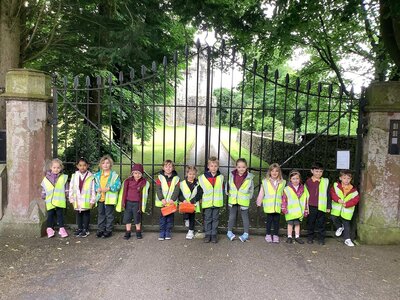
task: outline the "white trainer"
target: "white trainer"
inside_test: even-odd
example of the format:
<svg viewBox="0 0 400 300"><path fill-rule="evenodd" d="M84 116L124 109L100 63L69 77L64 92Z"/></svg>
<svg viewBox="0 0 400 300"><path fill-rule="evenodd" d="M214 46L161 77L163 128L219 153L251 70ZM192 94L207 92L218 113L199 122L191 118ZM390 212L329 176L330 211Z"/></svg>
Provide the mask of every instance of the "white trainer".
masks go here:
<svg viewBox="0 0 400 300"><path fill-rule="evenodd" d="M345 245L346 245L350 247L354 247L355 246L351 240L352 239L347 239L344 241Z"/></svg>
<svg viewBox="0 0 400 300"><path fill-rule="evenodd" d="M339 228L338 228L335 233L335 234L337 237L341 236L343 231L344 231L344 227L343 226Z"/></svg>
<svg viewBox="0 0 400 300"><path fill-rule="evenodd" d="M194 231L193 230L189 230L186 235L186 239L192 240L194 237Z"/></svg>

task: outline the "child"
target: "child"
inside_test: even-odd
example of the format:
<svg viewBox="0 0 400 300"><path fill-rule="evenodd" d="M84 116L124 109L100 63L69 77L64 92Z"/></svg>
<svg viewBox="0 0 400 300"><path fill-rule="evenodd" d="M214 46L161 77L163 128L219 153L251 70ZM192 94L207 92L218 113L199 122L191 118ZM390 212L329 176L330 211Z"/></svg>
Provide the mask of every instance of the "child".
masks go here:
<svg viewBox="0 0 400 300"><path fill-rule="evenodd" d="M112 170L113 162L112 158L108 155L104 155L100 160L99 165L99 171L94 174L96 196L96 200L98 204L98 230L96 235L99 239L100 237L107 238L112 235L114 216L114 209L117 202L118 192L121 186L121 182L119 177L117 173Z"/></svg>
<svg viewBox="0 0 400 300"><path fill-rule="evenodd" d="M250 199L252 198L254 190L254 185L253 181L254 175L248 172L247 161L243 158L239 158L236 162L236 169L231 172L227 186L228 196L229 194L228 203L230 209L228 225L228 230L227 235L228 239L232 241L235 237L232 231L233 227L236 222L236 218L238 209L240 209L244 229L244 233L239 237L240 241L244 242L248 240L249 234L249 220L248 211L250 203Z"/></svg>
<svg viewBox="0 0 400 300"><path fill-rule="evenodd" d="M50 170L47 171L46 175L41 183L42 189L42 198L46 203L46 208L48 216L47 223L47 227L46 232L49 239L55 235L54 226L54 219L57 215L57 221L59 228L58 234L63 238L68 237L68 234L64 227L63 213L63 209L66 208L66 200L68 192L68 182L67 184L68 176L61 173L63 169L63 165L60 159L53 159L50 164Z"/></svg>
<svg viewBox="0 0 400 300"><path fill-rule="evenodd" d="M89 233L90 211L95 203L96 199L96 195L94 187L93 174L88 170L89 164L85 158L81 157L76 164L77 170L71 177L69 193L69 200L71 204L73 204L74 209L76 212L76 220L78 227L74 235L78 237L87 237Z"/></svg>
<svg viewBox="0 0 400 300"><path fill-rule="evenodd" d="M186 170L186 178L180 184L180 193L179 200L182 202L186 201L196 205L196 212L190 213L184 214L184 219L187 219L189 222L189 229L186 235L186 239L190 240L194 238L195 214L197 212L200 212L200 202L199 202L202 197L203 192L198 182L197 178L197 170L195 166L188 166Z"/></svg>
<svg viewBox="0 0 400 300"><path fill-rule="evenodd" d="M350 170L341 170L340 173L340 182L334 183L333 187L330 190L330 194L333 201L332 204L331 216L334 224L337 229L335 235L339 237L343 232L344 242L347 246L353 247L354 245L350 238L350 222L352 218L354 211L355 207L359 201L359 195L357 190L351 183L352 175Z"/></svg>
<svg viewBox="0 0 400 300"><path fill-rule="evenodd" d="M126 232L123 238L126 240L130 240L131 235L132 216L134 218L136 230L136 239L142 239L141 222L142 216L142 212L145 212L146 205L147 203L149 184L146 179L142 177L144 172L142 164L133 164L131 170L131 175L123 183L122 188L119 195L118 203L116 209L120 213L124 207L124 212L123 221L126 225Z"/></svg>
<svg viewBox="0 0 400 300"><path fill-rule="evenodd" d="M298 170L292 170L289 175L290 182L284 189L282 200L282 211L285 215L285 218L288 224L287 229L287 233L288 237L286 243L293 243L292 235L293 229L293 224L295 227L295 241L300 244L304 244L304 241L300 237L300 223L304 217L302 216L307 216L308 212L308 202L309 194L307 188L301 184L301 176Z"/></svg>
<svg viewBox="0 0 400 300"><path fill-rule="evenodd" d="M263 206L264 213L266 213L266 233L265 240L269 243L279 243L279 225L282 201L282 197L286 182L282 177L282 173L279 164L275 163L270 165L265 178L262 181L262 183L257 200L257 206ZM274 229L273 232L273 236L271 236L271 231L272 225Z"/></svg>
<svg viewBox="0 0 400 300"><path fill-rule="evenodd" d="M160 207L167 206L176 202L178 198L180 190L179 185L179 178L176 171L174 169L174 163L170 160L165 160L163 164L163 170L161 170L156 181L156 201L155 203L156 207ZM162 241L171 239L171 230L174 224L174 213L166 216L160 215L160 234L158 240Z"/></svg>
<svg viewBox="0 0 400 300"><path fill-rule="evenodd" d="M311 169L312 177L308 179L305 184L310 194L309 203L309 215L307 219L307 224L308 232L307 243L312 244L313 242L315 231L318 235L318 242L321 246L325 244L325 216L328 211L329 214L331 207L331 200L328 194L329 179L322 177L323 173L323 166L319 163L315 163Z"/></svg>
<svg viewBox="0 0 400 300"><path fill-rule="evenodd" d="M209 157L207 165L209 170L199 177L199 183L203 191L202 203L202 207L204 210L205 235L204 242L208 244L211 240L212 243L217 243L217 231L219 220L219 208L223 206L223 183L224 179L223 175L219 171L219 160L215 157Z"/></svg>

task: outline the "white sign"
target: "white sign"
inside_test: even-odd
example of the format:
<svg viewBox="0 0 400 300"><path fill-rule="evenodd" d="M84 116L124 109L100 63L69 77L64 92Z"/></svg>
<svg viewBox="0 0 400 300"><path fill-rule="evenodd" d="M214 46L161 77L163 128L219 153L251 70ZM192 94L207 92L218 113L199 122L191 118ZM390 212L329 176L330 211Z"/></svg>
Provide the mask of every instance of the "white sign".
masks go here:
<svg viewBox="0 0 400 300"><path fill-rule="evenodd" d="M350 169L350 151L348 150L338 150L337 153L337 164L336 168L339 169Z"/></svg>

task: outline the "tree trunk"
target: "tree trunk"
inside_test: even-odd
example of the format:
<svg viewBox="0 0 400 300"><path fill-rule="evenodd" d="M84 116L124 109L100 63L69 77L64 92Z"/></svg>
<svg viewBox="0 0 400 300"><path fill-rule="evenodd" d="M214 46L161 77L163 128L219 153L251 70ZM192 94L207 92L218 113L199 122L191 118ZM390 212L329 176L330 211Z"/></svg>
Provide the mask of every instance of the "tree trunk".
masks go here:
<svg viewBox="0 0 400 300"><path fill-rule="evenodd" d="M0 0L0 88L5 88L5 79L7 71L12 68L17 68L21 66L20 59L20 35L21 31L20 12L22 1ZM6 125L6 117L5 104L4 100L1 100L0 105L0 129L5 129Z"/></svg>

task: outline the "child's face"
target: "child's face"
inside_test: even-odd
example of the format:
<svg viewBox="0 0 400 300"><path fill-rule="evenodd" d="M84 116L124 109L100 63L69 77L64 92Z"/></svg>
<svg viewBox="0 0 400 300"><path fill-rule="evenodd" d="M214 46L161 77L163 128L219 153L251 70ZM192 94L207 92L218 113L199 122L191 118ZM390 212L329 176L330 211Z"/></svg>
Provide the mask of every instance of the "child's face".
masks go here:
<svg viewBox="0 0 400 300"><path fill-rule="evenodd" d="M319 179L321 178L323 174L323 170L321 169L311 169L311 173L312 173L314 178Z"/></svg>
<svg viewBox="0 0 400 300"><path fill-rule="evenodd" d="M241 161L236 164L236 169L239 175L243 175L247 170L247 166L243 161L242 163Z"/></svg>
<svg viewBox="0 0 400 300"><path fill-rule="evenodd" d="M279 170L277 168L273 168L270 173L270 177L275 180L279 178Z"/></svg>
<svg viewBox="0 0 400 300"><path fill-rule="evenodd" d="M133 171L132 174L134 179L137 181L142 178L142 173L138 171Z"/></svg>
<svg viewBox="0 0 400 300"><path fill-rule="evenodd" d="M219 166L219 164L215 162L209 162L208 164L208 168L210 172L214 174L217 173Z"/></svg>
<svg viewBox="0 0 400 300"><path fill-rule="evenodd" d="M188 171L187 174L187 180L191 182L193 182L195 180L197 173L194 171Z"/></svg>
<svg viewBox="0 0 400 300"><path fill-rule="evenodd" d="M61 167L59 163L55 162L53 162L50 169L52 170L50 171L54 174L59 174L61 171Z"/></svg>
<svg viewBox="0 0 400 300"><path fill-rule="evenodd" d="M300 184L300 179L299 175L295 174L297 175L293 175L290 179L291 184L292 182L292 185L297 186Z"/></svg>
<svg viewBox="0 0 400 300"><path fill-rule="evenodd" d="M170 163L168 163L164 165L163 168L164 172L166 175L170 175L173 172L174 168L172 164Z"/></svg>
<svg viewBox="0 0 400 300"><path fill-rule="evenodd" d="M107 158L106 161L105 159L101 165L101 167L103 171L107 171L110 170L111 166L111 164L109 160Z"/></svg>
<svg viewBox="0 0 400 300"><path fill-rule="evenodd" d="M345 175L340 176L340 180L343 186L344 185L346 186L350 184L352 177L348 175L344 174Z"/></svg>
<svg viewBox="0 0 400 300"><path fill-rule="evenodd" d="M82 174L86 172L88 168L88 164L85 163L87 162L81 161L77 164L77 168Z"/></svg>

